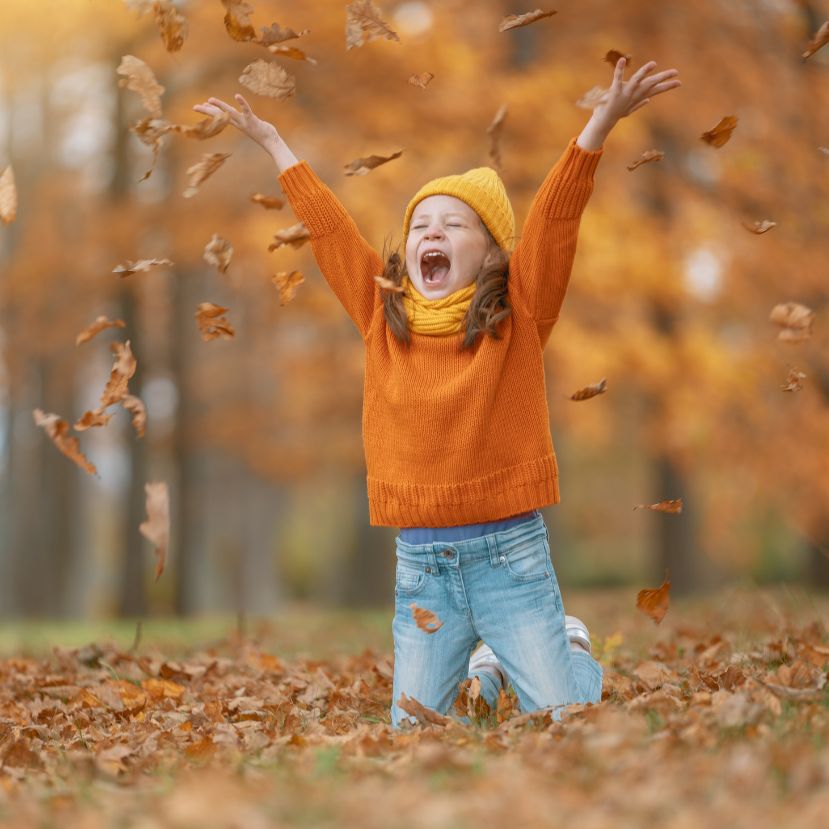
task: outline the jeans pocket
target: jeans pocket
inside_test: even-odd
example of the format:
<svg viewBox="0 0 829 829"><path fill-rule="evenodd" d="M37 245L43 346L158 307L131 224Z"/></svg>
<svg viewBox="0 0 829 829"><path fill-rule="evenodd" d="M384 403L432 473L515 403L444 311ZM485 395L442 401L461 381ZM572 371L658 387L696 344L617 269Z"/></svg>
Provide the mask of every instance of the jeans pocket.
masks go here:
<svg viewBox="0 0 829 829"><path fill-rule="evenodd" d="M503 552L507 572L514 580L524 582L540 580L550 577L551 564L550 563L549 548L545 532L528 539L519 540L513 547L507 549Z"/></svg>
<svg viewBox="0 0 829 829"><path fill-rule="evenodd" d="M413 596L421 592L425 586L427 576L426 567L416 557L401 555L398 550L397 556L395 580L395 595L407 597Z"/></svg>

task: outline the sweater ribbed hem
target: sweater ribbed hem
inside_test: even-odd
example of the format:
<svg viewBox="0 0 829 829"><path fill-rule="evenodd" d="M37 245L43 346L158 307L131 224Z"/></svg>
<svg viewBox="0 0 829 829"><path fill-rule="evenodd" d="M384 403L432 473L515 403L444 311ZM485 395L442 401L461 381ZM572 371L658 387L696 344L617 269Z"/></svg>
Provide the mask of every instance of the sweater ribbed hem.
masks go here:
<svg viewBox="0 0 829 829"><path fill-rule="evenodd" d="M383 481L371 476L367 476L370 522L371 526L416 527L440 527L492 521L559 502L558 471L555 455L551 454L538 459L503 469L476 479L455 484L433 485Z"/></svg>
<svg viewBox="0 0 829 829"><path fill-rule="evenodd" d="M548 196L546 215L550 218L575 218L581 215L592 193L594 182L595 171L604 152L603 148L593 151L583 150L577 143L577 137L572 137L554 169L552 188Z"/></svg>

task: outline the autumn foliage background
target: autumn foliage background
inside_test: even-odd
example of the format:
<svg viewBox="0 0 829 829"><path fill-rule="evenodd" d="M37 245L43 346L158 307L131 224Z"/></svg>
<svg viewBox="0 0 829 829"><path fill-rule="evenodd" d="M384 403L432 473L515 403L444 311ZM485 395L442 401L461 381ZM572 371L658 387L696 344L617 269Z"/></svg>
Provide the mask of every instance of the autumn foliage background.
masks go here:
<svg viewBox="0 0 829 829"><path fill-rule="evenodd" d="M169 134L149 179L151 153L128 129L146 114L136 93L119 87L116 69L125 54L143 59L164 87L163 116L175 124L196 124L193 104L240 91L337 193L371 243L400 242L403 207L426 179L492 162L488 129L502 104L508 109L499 140L501 169L520 224L545 173L590 115L575 103L589 88L610 82L609 48L680 71L683 86L621 122L609 137L583 221L569 294L545 355L552 431L561 469L562 503L544 510L563 587L659 584L668 569L676 590L791 579L826 585L829 568L829 367L825 319L829 250L827 50L800 57L828 10L818 2L717 3L563 2L554 16L501 34L500 19L523 10L504 2L384 2L380 11L399 36L346 50L343 1L256 2L253 23L311 30L294 42L317 62L277 59L260 46L229 38L220 1L177 3L190 28L181 50L168 52L152 19L118 2L7 2L0 16L2 67L1 165L13 165L19 200L17 219L0 227L0 545L0 607L5 615L126 616L223 610L265 613L287 598L351 605L390 602L394 528L369 528L360 433L362 341L315 266L309 245L267 250L276 232L296 223L289 206L264 210L251 195L282 196L271 158L232 127L203 142ZM100 471L92 478L60 455L31 417L36 407L72 422L96 405L112 364L109 342L129 339L138 367L129 389L147 405L147 434L139 440L121 409L106 426L79 433L82 450ZM144 484L155 479L169 483L172 535L166 573L155 582L151 544L137 532L145 517ZM259 58L277 61L296 78L296 94L283 100L255 95L238 83L244 66ZM812 337L795 344L779 340L771 308L796 301L816 311ZM193 317L202 301L225 306L236 336L204 342ZM208 152L230 153L223 166L186 199L187 169ZM201 256L214 233L230 241L235 253L225 274ZM403 155L363 176L345 176L349 160L401 150ZM716 149L699 138L727 114L739 118L730 142ZM75 336L101 314L126 323L76 348ZM297 269L306 279L283 306L271 276ZM154 256L176 263L119 279L116 265ZM684 512L668 516L632 506L681 497ZM605 376L607 393L575 403L569 394ZM807 375L799 392L782 391L790 367ZM626 169L649 148L664 151L664 160ZM409 76L429 71L435 76L425 90L409 83ZM744 227L766 218L778 224L760 236Z"/></svg>

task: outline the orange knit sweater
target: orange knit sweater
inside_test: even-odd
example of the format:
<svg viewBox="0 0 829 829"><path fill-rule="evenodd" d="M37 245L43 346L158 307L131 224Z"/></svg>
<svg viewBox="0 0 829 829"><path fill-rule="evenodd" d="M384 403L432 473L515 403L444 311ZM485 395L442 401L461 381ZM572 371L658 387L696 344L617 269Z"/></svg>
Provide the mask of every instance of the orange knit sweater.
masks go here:
<svg viewBox="0 0 829 829"><path fill-rule="evenodd" d="M362 335L366 347L362 426L371 526L448 526L491 521L559 502L558 469L550 431L542 351L561 310L575 254L580 218L593 189L593 177L604 148L590 152L579 147L574 136L544 180L531 205L522 234L511 256L509 286L512 314L499 324L500 341L482 334L472 349L462 350L463 333L440 336L412 333L410 348L398 342L386 325L380 290L372 277L383 273L382 257L368 244L341 203L304 160L284 170L278 178L297 217L306 225L320 270Z"/></svg>

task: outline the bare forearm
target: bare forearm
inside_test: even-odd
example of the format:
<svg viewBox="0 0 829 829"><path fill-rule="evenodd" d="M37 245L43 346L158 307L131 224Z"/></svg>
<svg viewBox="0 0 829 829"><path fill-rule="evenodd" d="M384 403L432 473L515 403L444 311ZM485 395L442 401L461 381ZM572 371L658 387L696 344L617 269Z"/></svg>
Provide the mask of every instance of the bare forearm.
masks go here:
<svg viewBox="0 0 829 829"><path fill-rule="evenodd" d="M263 145L265 149L273 159L276 164L280 174L290 167L298 163L298 159L281 137L277 137L269 141Z"/></svg>
<svg viewBox="0 0 829 829"><path fill-rule="evenodd" d="M601 148L609 133L612 127L605 120L598 117L594 114L587 123L577 139L577 145L586 151L595 151Z"/></svg>

